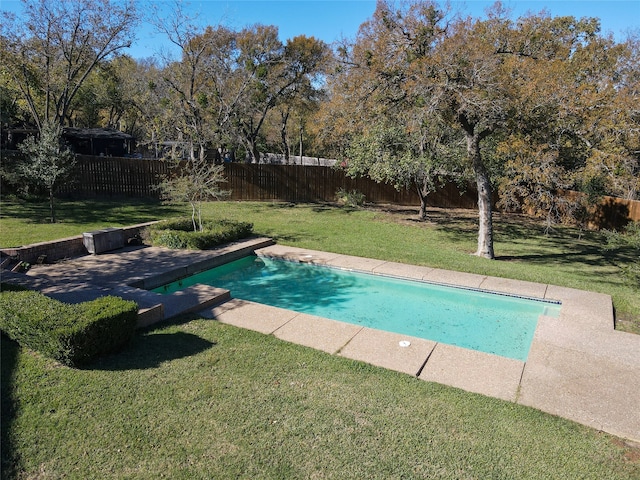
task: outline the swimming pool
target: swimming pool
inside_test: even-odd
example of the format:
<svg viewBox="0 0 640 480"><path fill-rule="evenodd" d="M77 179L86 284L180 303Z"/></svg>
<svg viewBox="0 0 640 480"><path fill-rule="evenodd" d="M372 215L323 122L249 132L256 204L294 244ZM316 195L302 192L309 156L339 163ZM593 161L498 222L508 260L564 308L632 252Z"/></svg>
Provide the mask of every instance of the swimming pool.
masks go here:
<svg viewBox="0 0 640 480"><path fill-rule="evenodd" d="M539 315L559 316L560 303L503 295L479 290L467 289L377 275L342 270L335 268L254 256L244 258L157 288L154 292L169 294L197 283L228 289L233 297L368 327L431 340L520 360L526 361L538 320Z"/></svg>

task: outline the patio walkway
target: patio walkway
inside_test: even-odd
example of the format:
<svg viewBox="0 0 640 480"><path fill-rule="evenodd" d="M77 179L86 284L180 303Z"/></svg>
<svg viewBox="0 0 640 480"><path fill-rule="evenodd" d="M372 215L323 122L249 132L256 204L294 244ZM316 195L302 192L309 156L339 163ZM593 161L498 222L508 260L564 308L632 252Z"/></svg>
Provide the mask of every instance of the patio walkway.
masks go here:
<svg viewBox="0 0 640 480"><path fill-rule="evenodd" d="M640 336L613 330L612 299L607 295L555 286L436 269L276 245L268 239L254 239L217 249L202 252L180 251L149 247L128 248L96 256L85 256L52 265L34 266L26 276L3 271L3 279L33 285L49 295L69 302L86 300L99 295L114 294L138 301L147 317L141 316L143 326L188 311L198 311L204 316L225 323L273 335L284 340L413 375L423 379L533 407L630 440L640 441ZM185 292L162 296L146 290L253 252L260 255L333 266L341 268L562 301L560 318L540 317L528 358L525 362L426 340L344 323L237 299L230 298L229 292L211 287L196 286ZM409 347L400 346L401 341L410 341Z"/></svg>

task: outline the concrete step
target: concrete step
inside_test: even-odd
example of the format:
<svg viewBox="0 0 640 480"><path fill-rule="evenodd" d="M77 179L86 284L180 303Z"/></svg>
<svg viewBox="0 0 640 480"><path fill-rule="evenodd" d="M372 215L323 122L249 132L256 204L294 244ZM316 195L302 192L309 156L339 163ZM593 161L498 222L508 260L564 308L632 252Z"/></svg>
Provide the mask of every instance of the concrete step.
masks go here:
<svg viewBox="0 0 640 480"><path fill-rule="evenodd" d="M164 313L166 319L171 318L180 314L200 311L208 307L222 303L230 299L230 294L229 290L224 289L201 284L197 284L168 295L163 295Z"/></svg>

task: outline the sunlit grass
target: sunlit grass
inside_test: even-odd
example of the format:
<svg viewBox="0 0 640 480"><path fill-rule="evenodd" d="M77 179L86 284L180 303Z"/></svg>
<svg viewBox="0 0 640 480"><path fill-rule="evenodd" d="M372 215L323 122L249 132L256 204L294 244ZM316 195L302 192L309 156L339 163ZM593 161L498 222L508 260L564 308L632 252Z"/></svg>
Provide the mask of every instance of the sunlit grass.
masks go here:
<svg viewBox="0 0 640 480"><path fill-rule="evenodd" d="M565 286L612 295L620 328L640 334L640 288L629 284L621 273L620 267L632 259L632 252L624 248L608 251L604 249L605 237L598 232L581 231L575 228L558 226L548 234L544 234L545 224L523 216L496 214L494 221L496 262L472 256L476 248L477 222L475 211L431 209L429 222L416 222L417 210L350 209L318 204L297 204L262 202L212 202L203 205L205 217L253 222L255 234L274 238L280 244L487 275ZM0 220L0 246L12 246L66 237L101 227L130 225L175 216L190 215L189 206L167 206L156 202L124 200L118 201L90 200L86 201L59 201L58 209L61 222L53 225L46 223L47 204L3 201Z"/></svg>
<svg viewBox="0 0 640 480"><path fill-rule="evenodd" d="M276 338L202 319L185 317L176 323L138 334L126 351L104 358L85 370L62 368L3 339L2 351L3 439L3 464L24 478L178 479L207 478L263 478L268 479L349 478L476 478L543 479L551 478L618 479L639 478L640 464L629 461L635 451L618 439L537 410L448 387L281 341Z"/></svg>
<svg viewBox="0 0 640 480"><path fill-rule="evenodd" d="M83 370L67 369L2 339L2 478L201 479L220 478L474 478L545 479L549 478L620 479L640 478L639 450L614 437L526 407L458 390L288 343L267 336L192 316L137 334L130 347ZM638 290L624 284L617 265L629 258L626 250L603 252L601 234L560 227L544 236L544 226L524 217L496 215L496 262L471 256L475 248L475 212L432 210L430 222L416 222L413 211L353 210L321 205L218 202L205 205L206 216L252 222L256 234L273 237L281 244L436 267L550 283L612 294L618 311L631 317L630 326L637 326L640 313ZM59 203L60 224L46 224L46 205L3 202L0 223L0 245L17 245L65 237L100 227L124 225L188 214L188 208L170 207L148 202L84 201Z"/></svg>
<svg viewBox="0 0 640 480"><path fill-rule="evenodd" d="M0 247L15 247L44 241L48 241L80 235L84 232L111 226L124 226L156 220L167 216L186 215L186 210L162 204L158 202L131 199L111 200L80 200L74 201L56 200L56 223L50 223L49 205L40 201L27 201L4 197L0 203Z"/></svg>

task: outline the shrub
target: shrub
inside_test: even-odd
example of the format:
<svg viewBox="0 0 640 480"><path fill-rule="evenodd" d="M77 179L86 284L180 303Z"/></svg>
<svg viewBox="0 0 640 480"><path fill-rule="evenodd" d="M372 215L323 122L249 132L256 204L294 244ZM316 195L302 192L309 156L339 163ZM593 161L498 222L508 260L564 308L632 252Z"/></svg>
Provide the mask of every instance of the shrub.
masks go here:
<svg viewBox="0 0 640 480"><path fill-rule="evenodd" d="M67 304L45 296L38 292L25 290L20 291L4 285L0 294L0 330L24 347L34 350L67 366L78 366L88 363L99 355L115 351L125 345L133 335L136 325L138 308L135 302L124 300L118 297L108 296L80 304Z"/></svg>
<svg viewBox="0 0 640 480"><path fill-rule="evenodd" d="M169 229L165 230L154 230L151 231L148 239L151 244L157 246L163 246L174 249L182 249L187 248L187 241L188 233L180 230L173 230Z"/></svg>
<svg viewBox="0 0 640 480"><path fill-rule="evenodd" d="M184 217L186 218L176 218L165 220L156 224L154 224L149 228L159 228L169 230L176 230L183 231L187 232L194 231L192 219Z"/></svg>
<svg viewBox="0 0 640 480"><path fill-rule="evenodd" d="M161 222L150 226L145 233L146 240L154 246L163 246L176 249L205 249L251 236L253 229L253 224L245 222L237 222L225 220L203 222L203 231L193 231L192 220L188 219L173 219Z"/></svg>
<svg viewBox="0 0 640 480"><path fill-rule="evenodd" d="M640 250L640 221L628 223L621 232L605 230L603 232L607 240L607 249L612 249L622 247L631 247Z"/></svg>
<svg viewBox="0 0 640 480"><path fill-rule="evenodd" d="M348 191L342 188L340 188L336 193L336 197L337 203L349 207L355 207L364 205L365 201L365 195L362 193L355 190Z"/></svg>

